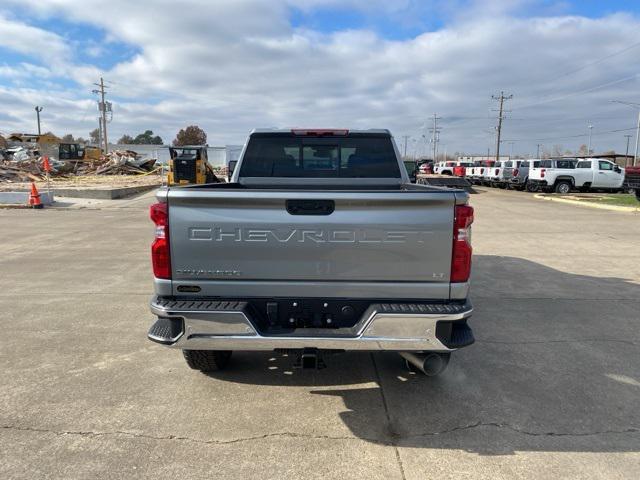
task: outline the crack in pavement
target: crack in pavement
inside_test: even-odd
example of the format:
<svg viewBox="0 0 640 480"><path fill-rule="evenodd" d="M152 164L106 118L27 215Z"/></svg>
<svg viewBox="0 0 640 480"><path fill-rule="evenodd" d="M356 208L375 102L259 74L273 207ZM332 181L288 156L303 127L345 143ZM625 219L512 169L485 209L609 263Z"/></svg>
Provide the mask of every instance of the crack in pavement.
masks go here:
<svg viewBox="0 0 640 480"><path fill-rule="evenodd" d="M123 436L154 440L183 441L208 445L225 445L260 440L277 437L290 438L298 438L322 440L346 440L367 441L397 448L397 442L406 439L437 436L462 431L486 427L500 429L508 429L516 433L528 436L541 437L586 437L611 434L618 435L640 433L640 427L631 427L620 430L607 430L575 433L569 432L538 432L525 430L506 423L477 421L473 423L433 432L425 432L416 434L402 435L395 433L391 434L389 439L369 437L319 435L289 432L277 432L225 440L203 440L185 436L171 435L153 435L122 431L102 432L75 430L58 431L49 429L34 427L26 427L14 425L1 425L0 429L7 430L52 434L56 436L72 435L90 437Z"/></svg>
<svg viewBox="0 0 640 480"><path fill-rule="evenodd" d="M382 404L384 408L385 415L387 422L387 427L388 433L391 438L391 443L386 443L393 447L396 459L402 479L406 480L406 476L403 464L397 444L400 437L393 428L391 417L382 384L381 378L374 354L370 352L370 356L376 376L376 381L378 385L381 397Z"/></svg>
<svg viewBox="0 0 640 480"><path fill-rule="evenodd" d="M523 435L539 437L585 437L609 434L617 434L640 433L640 427L631 427L621 430L604 430L600 431L575 433L571 432L540 432L528 431L506 423L492 422L485 422L480 421L466 425L453 427L452 428L436 432L426 432L418 434L407 435L403 438L415 438L435 436L482 427L492 427L500 429L504 428Z"/></svg>
<svg viewBox="0 0 640 480"><path fill-rule="evenodd" d="M1 425L0 429L52 434L58 436L73 435L91 437L114 436L124 436L154 440L170 440L185 441L202 444L223 445L265 439L272 437L280 437L337 440L353 440L378 441L377 439L360 438L353 436L341 436L319 435L304 434L291 432L278 432L246 437L242 437L228 440L203 440L184 436L172 435L167 435L161 436L122 431L102 432L71 430L59 431L48 429L33 427L24 427L12 425Z"/></svg>

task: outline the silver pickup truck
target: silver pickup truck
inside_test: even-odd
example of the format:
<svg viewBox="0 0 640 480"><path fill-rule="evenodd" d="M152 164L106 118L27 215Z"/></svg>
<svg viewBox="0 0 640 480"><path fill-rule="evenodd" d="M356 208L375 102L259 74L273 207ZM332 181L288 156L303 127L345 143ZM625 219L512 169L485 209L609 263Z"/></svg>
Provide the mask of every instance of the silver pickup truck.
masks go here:
<svg viewBox="0 0 640 480"><path fill-rule="evenodd" d="M293 130L256 130L251 133L229 183L162 188L149 212L157 230L152 249L155 294L151 301L151 312L158 317L148 332L149 340L182 350L189 366L206 372L225 368L233 351L281 351L293 354L297 364L307 369L322 366L322 353L346 351L397 351L405 358L408 367L433 376L445 369L451 352L475 341L467 321L473 310L468 298L471 261L470 229L474 209L468 205L468 195L464 191L411 184L389 130Z"/></svg>

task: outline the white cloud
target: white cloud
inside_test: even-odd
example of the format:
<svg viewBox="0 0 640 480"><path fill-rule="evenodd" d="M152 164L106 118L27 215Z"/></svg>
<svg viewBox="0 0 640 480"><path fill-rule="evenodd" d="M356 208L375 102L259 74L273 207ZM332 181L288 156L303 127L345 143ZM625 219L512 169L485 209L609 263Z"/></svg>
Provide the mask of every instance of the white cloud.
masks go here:
<svg viewBox="0 0 640 480"><path fill-rule="evenodd" d="M23 22L12 19L0 12L0 46L41 60L46 63L53 61L60 61L66 59L70 54L69 48L61 37L54 33L38 28L29 25Z"/></svg>
<svg viewBox="0 0 640 480"><path fill-rule="evenodd" d="M633 126L632 113L607 102L611 98L630 98L632 87L638 87L638 77L579 95L569 95L639 73L634 61L640 48L569 75L561 75L630 45L640 29L640 21L632 16L614 15L596 19L568 16L525 18L510 15L521 8L531 8L533 1L495 0L486 4L485 15L468 15L480 5L477 1L443 28L405 40L388 40L368 30L349 30L328 34L289 25L288 1L231 0L216 2L109 2L54 0L47 2L26 1L38 15L60 14L74 21L89 22L105 30L107 37L136 46L140 53L103 74L112 83L111 94L114 99L113 137L150 128L168 140L185 124L198 123L208 131L211 142L238 143L255 126L322 126L389 127L398 135L409 134L422 141L420 128L434 111L444 118L441 139L449 150L485 151L493 143L491 95L503 90L514 94L512 118L506 121L505 139L531 138L516 145L514 151L532 151L536 143L561 144L573 148L586 139L538 141L533 139L564 136L585 131L589 119L595 124L594 132ZM54 128L86 136L96 114L79 111L72 115L56 115ZM74 68L73 79L81 83L83 91L65 93L82 109L91 83L101 74L96 67L85 65ZM395 15L416 3L370 2L351 0L346 4L361 9L378 7ZM593 138L595 147L617 147L618 134ZM332 4L332 0L308 0L296 5L309 11L321 4ZM41 90L39 102L55 102L53 95ZM18 109L17 95L10 89L3 93ZM31 122L31 107L25 109L25 123ZM432 2L435 8L444 8L441 2ZM63 44L60 55L69 55Z"/></svg>

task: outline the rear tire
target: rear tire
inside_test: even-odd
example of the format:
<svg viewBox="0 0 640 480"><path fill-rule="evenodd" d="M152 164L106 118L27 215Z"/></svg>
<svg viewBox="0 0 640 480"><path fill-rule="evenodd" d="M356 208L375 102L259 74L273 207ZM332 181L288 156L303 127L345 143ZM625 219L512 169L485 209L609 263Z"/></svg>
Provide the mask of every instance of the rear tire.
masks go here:
<svg viewBox="0 0 640 480"><path fill-rule="evenodd" d="M539 188L538 185L527 182L525 188L527 192L532 193L538 192Z"/></svg>
<svg viewBox="0 0 640 480"><path fill-rule="evenodd" d="M183 350L184 357L187 363L190 368L204 372L212 372L222 370L228 365L232 352L228 351L200 350Z"/></svg>
<svg viewBox="0 0 640 480"><path fill-rule="evenodd" d="M554 191L559 194L566 194L570 193L572 186L570 182L562 180L563 181L559 181L555 184Z"/></svg>

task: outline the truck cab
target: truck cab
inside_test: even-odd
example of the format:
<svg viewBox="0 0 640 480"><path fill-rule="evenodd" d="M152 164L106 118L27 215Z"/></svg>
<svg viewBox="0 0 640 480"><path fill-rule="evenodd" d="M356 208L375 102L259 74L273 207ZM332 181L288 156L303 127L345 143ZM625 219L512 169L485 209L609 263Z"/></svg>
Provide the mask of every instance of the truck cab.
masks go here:
<svg viewBox="0 0 640 480"><path fill-rule="evenodd" d="M577 162L574 178L574 185L584 190L589 189L599 189L616 191L622 188L625 176L624 170L614 163L605 159L593 158L595 159L582 159Z"/></svg>

